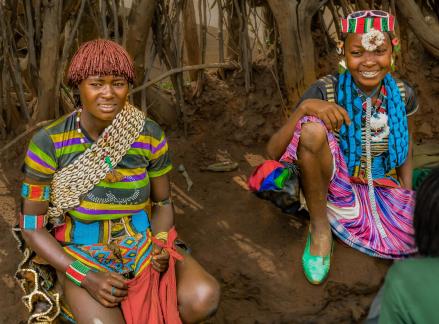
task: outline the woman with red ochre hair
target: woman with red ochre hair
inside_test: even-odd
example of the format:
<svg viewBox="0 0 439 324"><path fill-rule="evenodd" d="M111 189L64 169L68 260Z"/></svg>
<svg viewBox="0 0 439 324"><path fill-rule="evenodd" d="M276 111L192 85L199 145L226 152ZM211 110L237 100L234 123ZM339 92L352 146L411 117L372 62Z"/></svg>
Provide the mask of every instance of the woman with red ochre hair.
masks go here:
<svg viewBox="0 0 439 324"><path fill-rule="evenodd" d="M63 117L36 133L29 145L24 164L25 177L22 187L23 202L16 234L26 242L22 246L25 258L19 266L16 276L26 295L24 300L34 322L51 322L60 317L81 323L173 323L202 321L215 312L219 299L219 284L189 254L185 245L176 238L168 173L171 169L167 141L161 127L127 102L128 90L134 79L133 62L125 49L110 40L93 40L82 45L72 59L67 76L70 86L79 89L80 103L76 111Z"/></svg>

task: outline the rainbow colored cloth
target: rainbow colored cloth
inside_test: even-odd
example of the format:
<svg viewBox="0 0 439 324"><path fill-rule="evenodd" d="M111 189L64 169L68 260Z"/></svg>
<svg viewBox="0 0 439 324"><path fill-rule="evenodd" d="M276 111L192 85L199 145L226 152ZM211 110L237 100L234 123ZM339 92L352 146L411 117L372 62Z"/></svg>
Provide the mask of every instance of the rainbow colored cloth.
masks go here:
<svg viewBox="0 0 439 324"><path fill-rule="evenodd" d="M299 191L298 172L294 164L282 163L272 160L267 160L256 168L250 177L248 183L250 190L254 192L258 197L269 200L272 202L284 212L290 214L296 214L300 207L299 196Z"/></svg>
<svg viewBox="0 0 439 324"><path fill-rule="evenodd" d="M258 192L274 190L279 190L283 189L285 182L290 175L290 170L281 163L277 161L271 160L267 160L262 164L255 169L248 182L250 189L254 192Z"/></svg>

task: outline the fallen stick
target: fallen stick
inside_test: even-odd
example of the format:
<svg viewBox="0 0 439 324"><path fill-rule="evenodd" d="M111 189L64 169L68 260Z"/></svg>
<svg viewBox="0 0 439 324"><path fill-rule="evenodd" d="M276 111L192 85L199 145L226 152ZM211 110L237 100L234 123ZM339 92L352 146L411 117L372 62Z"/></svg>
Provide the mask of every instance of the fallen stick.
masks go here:
<svg viewBox="0 0 439 324"><path fill-rule="evenodd" d="M47 120L38 123L25 131L18 136L7 144L1 149L0 150L0 154L8 149L24 137L36 130L47 125L52 122L54 121L52 120Z"/></svg>
<svg viewBox="0 0 439 324"><path fill-rule="evenodd" d="M193 183L183 164L180 164L178 167L178 171L182 174L186 181L187 187L187 191L189 192L193 185Z"/></svg>

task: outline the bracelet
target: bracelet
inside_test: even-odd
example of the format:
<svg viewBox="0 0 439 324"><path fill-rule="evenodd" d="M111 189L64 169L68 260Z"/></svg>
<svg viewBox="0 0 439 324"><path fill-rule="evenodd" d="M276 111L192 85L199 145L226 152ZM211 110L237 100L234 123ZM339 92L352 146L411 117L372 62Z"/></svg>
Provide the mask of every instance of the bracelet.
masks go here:
<svg viewBox="0 0 439 324"><path fill-rule="evenodd" d="M163 232L165 231L157 233L154 237L157 239L167 241L168 239L168 232Z"/></svg>
<svg viewBox="0 0 439 324"><path fill-rule="evenodd" d="M47 185L29 184L25 182L23 182L21 189L21 194L22 198L27 199L33 201L48 201L50 197L50 187L51 186Z"/></svg>
<svg viewBox="0 0 439 324"><path fill-rule="evenodd" d="M151 204L153 206L157 206L162 207L160 206L170 205L172 202L171 198L169 198L156 202L152 201Z"/></svg>
<svg viewBox="0 0 439 324"><path fill-rule="evenodd" d="M82 281L83 281L87 274L91 269L80 261L76 260L70 264L66 270L66 277L78 286L81 286Z"/></svg>
<svg viewBox="0 0 439 324"><path fill-rule="evenodd" d="M33 231L44 228L46 224L46 215L42 215L24 214L20 212L19 215L19 227L22 229L26 230Z"/></svg>

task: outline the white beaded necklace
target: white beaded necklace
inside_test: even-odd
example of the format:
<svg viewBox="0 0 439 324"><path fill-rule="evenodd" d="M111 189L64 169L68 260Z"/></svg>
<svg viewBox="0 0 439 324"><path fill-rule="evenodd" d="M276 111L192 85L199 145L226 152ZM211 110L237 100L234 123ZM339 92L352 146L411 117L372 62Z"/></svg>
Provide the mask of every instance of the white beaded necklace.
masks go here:
<svg viewBox="0 0 439 324"><path fill-rule="evenodd" d="M367 105L366 114L366 164L368 188L371 207L372 214L376 223L378 230L383 238L387 237L378 213L376 204L376 200L375 191L373 183L372 166L371 141L371 130L370 126L372 106L372 100L369 95L366 100Z"/></svg>
<svg viewBox="0 0 439 324"><path fill-rule="evenodd" d="M82 108L80 108L77 110L76 117L76 129L80 136L80 142L81 144L85 144L85 141L84 136L80 127L80 117L82 110Z"/></svg>

